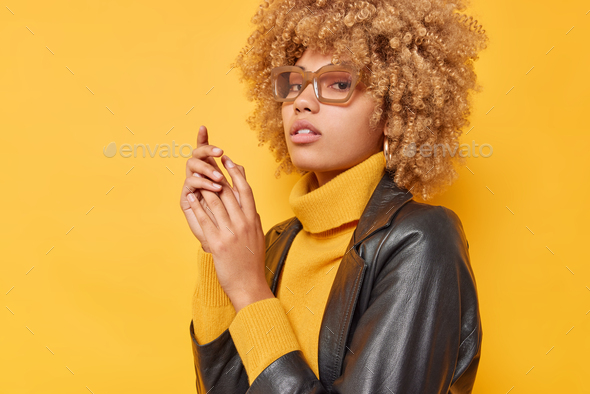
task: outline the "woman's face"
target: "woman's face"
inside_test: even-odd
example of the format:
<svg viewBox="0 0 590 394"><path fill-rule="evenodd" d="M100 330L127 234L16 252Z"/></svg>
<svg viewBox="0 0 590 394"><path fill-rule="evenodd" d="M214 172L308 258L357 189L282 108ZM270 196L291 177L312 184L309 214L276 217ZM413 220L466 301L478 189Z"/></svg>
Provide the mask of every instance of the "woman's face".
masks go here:
<svg viewBox="0 0 590 394"><path fill-rule="evenodd" d="M330 104L320 103L315 95L312 84L308 85L293 102L283 103L282 110L285 137L291 160L296 167L302 170L314 172L320 186L324 184L342 172L358 164L383 149L383 141L384 129L370 130L369 123L369 118L375 106L375 102L366 91L366 86L359 81L351 97L346 103ZM321 134L316 141L308 143L296 143L292 140L291 128L295 121L303 119L310 122ZM331 55L324 55L307 49L295 64L307 70L317 71L321 67L331 63Z"/></svg>

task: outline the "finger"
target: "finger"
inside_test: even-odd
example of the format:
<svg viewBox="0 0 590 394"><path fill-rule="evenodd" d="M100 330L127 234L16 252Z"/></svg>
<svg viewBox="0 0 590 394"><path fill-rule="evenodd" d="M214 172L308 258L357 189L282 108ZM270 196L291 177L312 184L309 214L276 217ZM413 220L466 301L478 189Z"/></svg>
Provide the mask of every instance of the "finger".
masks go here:
<svg viewBox="0 0 590 394"><path fill-rule="evenodd" d="M217 222L219 228L223 228L225 226L231 226L231 220L227 210L223 202L217 194L203 189L201 192L206 202L207 208L214 216Z"/></svg>
<svg viewBox="0 0 590 394"><path fill-rule="evenodd" d="M242 210L249 218L254 218L257 214L254 198L251 187L247 182L243 174L239 169L237 165L235 165L228 156L224 155L222 158L223 163L231 177L233 186L239 193Z"/></svg>
<svg viewBox="0 0 590 394"><path fill-rule="evenodd" d="M244 178L245 180L246 178L246 176L244 167L240 165L237 165L238 168L241 172Z"/></svg>
<svg viewBox="0 0 590 394"><path fill-rule="evenodd" d="M199 129L197 137L197 152L198 150L197 156L201 156L203 157L197 157L213 166L217 166L214 159L209 156L211 155L204 155L200 152L206 153L209 149L202 149L205 147L210 147L208 139L208 129L203 124ZM221 154L217 151L213 152L216 147L211 148L211 153L214 153L216 155ZM216 169L219 170L218 166ZM219 149L221 148L216 148Z"/></svg>
<svg viewBox="0 0 590 394"><path fill-rule="evenodd" d="M231 189L234 191L234 195L235 195L239 205L240 205L241 208L242 206L240 202L240 199L238 191L234 189ZM241 172L244 177L244 179L246 179L245 170L243 166L239 165L237 165L238 168Z"/></svg>
<svg viewBox="0 0 590 394"><path fill-rule="evenodd" d="M193 156L207 163L212 166L212 168L222 174L222 172L215 160L214 157L219 156L223 154L223 149L210 145L208 139L208 129L203 124L199 129L197 139L197 148L193 152ZM218 178L210 178L213 180L223 184L223 181ZM188 169L187 170L187 176L189 176ZM215 149L219 149L221 151L216 151Z"/></svg>
<svg viewBox="0 0 590 394"><path fill-rule="evenodd" d="M227 180L223 175L223 173L221 169L213 157L210 156L203 160L210 165L211 165L214 170L222 174L221 178L211 179L219 183L224 184L224 181L229 187L229 184Z"/></svg>
<svg viewBox="0 0 590 394"><path fill-rule="evenodd" d="M197 138L197 148L202 147L200 146L208 145L208 131L206 127L207 126L201 125L199 128Z"/></svg>
<svg viewBox="0 0 590 394"><path fill-rule="evenodd" d="M218 232L218 228L209 217L199 202L195 199L191 198L192 194L188 194L188 200L193 211L202 229L204 234L209 234L215 236ZM208 194L210 192L204 191Z"/></svg>
<svg viewBox="0 0 590 394"><path fill-rule="evenodd" d="M204 207L206 202L201 191L208 190L207 187L211 189L215 189L215 187L208 186L209 181L205 180L204 178L194 177L191 176L185 180L185 182L183 190L183 194L185 201L188 199L188 194L193 194L193 195L197 201L201 202ZM218 193L215 190L210 190L214 193ZM219 188L216 189L219 190Z"/></svg>
<svg viewBox="0 0 590 394"><path fill-rule="evenodd" d="M239 192L232 187L224 185L222 189L218 194L229 216L229 221L236 224L236 220L241 220L246 219L242 209L240 201Z"/></svg>
<svg viewBox="0 0 590 394"><path fill-rule="evenodd" d="M197 221L196 217L193 212L190 205L190 201L188 195L191 194L199 203L203 208L215 225L218 227L218 224L213 214L206 207L206 201L199 190L201 189L199 184L195 185L192 179L188 178L185 182L181 199L181 206L186 215L189 219L193 217L195 222ZM195 181L199 180L197 178Z"/></svg>
<svg viewBox="0 0 590 394"><path fill-rule="evenodd" d="M200 160L204 160L210 157L217 157L223 155L223 149L220 148L214 145L205 145L200 147L193 150L192 153L192 157Z"/></svg>
<svg viewBox="0 0 590 394"><path fill-rule="evenodd" d="M241 209L242 207L240 200L240 197L238 191L232 188L232 191L237 201L240 206Z"/></svg>
<svg viewBox="0 0 590 394"><path fill-rule="evenodd" d="M211 181L205 177L198 173L194 173L193 175L186 178L185 183L186 184L190 185L189 190L184 190L185 195L188 191L195 192L195 189L204 189L209 190L213 192L220 192L222 189L222 185Z"/></svg>
<svg viewBox="0 0 590 394"><path fill-rule="evenodd" d="M216 157L219 156L223 153L223 149L211 144L202 144L202 145L192 150L191 156L202 160L208 157L212 156Z"/></svg>
<svg viewBox="0 0 590 394"><path fill-rule="evenodd" d="M209 156L218 156L222 154L223 150L215 146L209 144L208 139L208 130L203 124L199 129L197 133L197 146L192 152L192 157L206 162L211 164L210 160L208 160ZM187 167L186 172L186 177L192 175Z"/></svg>
<svg viewBox="0 0 590 394"><path fill-rule="evenodd" d="M218 166L213 166L207 162L201 159L193 158L189 158L186 164L187 178L197 173L202 176L206 177L213 182L228 186L230 186L225 176L221 172L221 170L215 168Z"/></svg>
<svg viewBox="0 0 590 394"><path fill-rule="evenodd" d="M226 205L234 205L232 201L227 199L231 199L231 196L228 196L229 191L231 190L233 194L234 198L237 202L237 206L241 208L239 194L229 183L226 177L223 177L221 182L218 183L212 182L201 174L205 170L201 169L208 165L200 160L190 158L187 164L187 168L192 174L191 176L187 176L187 179L194 177L201 178L206 180L204 184L207 190L211 190L218 193L218 196L220 196ZM221 187L217 187L215 186L221 183Z"/></svg>
<svg viewBox="0 0 590 394"><path fill-rule="evenodd" d="M195 229L200 228L202 229L188 199L183 198L181 202L182 209L188 223L191 229ZM202 231L203 235L205 238L201 243L208 243L207 239L206 241L206 235L204 231Z"/></svg>

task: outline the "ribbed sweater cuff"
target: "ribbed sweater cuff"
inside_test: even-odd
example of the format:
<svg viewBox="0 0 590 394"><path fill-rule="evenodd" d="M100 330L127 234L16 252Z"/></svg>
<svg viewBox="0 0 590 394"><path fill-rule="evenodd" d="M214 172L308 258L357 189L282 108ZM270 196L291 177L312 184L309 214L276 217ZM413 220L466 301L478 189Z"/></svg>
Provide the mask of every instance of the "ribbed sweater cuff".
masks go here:
<svg viewBox="0 0 590 394"><path fill-rule="evenodd" d="M250 384L254 381L259 374L270 364L283 355L292 351L301 349L294 332L279 299L272 297L255 302L241 309L238 313L229 327L230 333L243 364L247 372Z"/></svg>
<svg viewBox="0 0 590 394"><path fill-rule="evenodd" d="M199 246L197 254L197 284L195 294L200 298L204 305L211 306L222 306L231 305L231 301L221 286L218 280L214 264L213 256L211 253L207 253Z"/></svg>
<svg viewBox="0 0 590 394"><path fill-rule="evenodd" d="M232 304L221 306L210 306L204 305L196 296L193 301L192 316L195 337L199 345L204 345L216 339L228 329L236 315L235 310Z"/></svg>
<svg viewBox="0 0 590 394"><path fill-rule="evenodd" d="M193 297L192 310L192 317L194 328L194 333L198 344L202 345L211 342L228 329L236 314L235 308L219 283L217 277L213 261L212 254L204 252L200 246L197 255L197 283Z"/></svg>

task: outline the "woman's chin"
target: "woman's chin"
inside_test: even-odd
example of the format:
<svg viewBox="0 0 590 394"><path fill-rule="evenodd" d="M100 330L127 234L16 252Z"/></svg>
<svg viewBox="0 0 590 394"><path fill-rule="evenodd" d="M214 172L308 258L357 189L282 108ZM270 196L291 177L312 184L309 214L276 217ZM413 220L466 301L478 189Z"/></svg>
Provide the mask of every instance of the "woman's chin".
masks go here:
<svg viewBox="0 0 590 394"><path fill-rule="evenodd" d="M298 157L300 156L295 157L291 156L291 160L293 164L298 170L303 171L307 171L312 172L321 171L321 167L318 165L320 161L318 157L312 157L307 155L304 157Z"/></svg>

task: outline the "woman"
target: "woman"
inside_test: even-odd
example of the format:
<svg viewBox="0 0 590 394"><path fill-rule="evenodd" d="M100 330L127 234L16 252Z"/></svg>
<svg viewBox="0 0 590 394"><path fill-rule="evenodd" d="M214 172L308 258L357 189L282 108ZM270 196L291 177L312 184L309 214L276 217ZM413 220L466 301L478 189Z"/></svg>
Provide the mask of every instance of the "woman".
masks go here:
<svg viewBox="0 0 590 394"><path fill-rule="evenodd" d="M288 199L295 215L264 233L244 168L221 156L233 184L223 177L214 159L223 151L209 144L206 127L199 129L198 144L187 164L187 175L180 201L190 227L203 246L198 253L198 278L193 300L193 319L190 325L198 392L217 393L471 393L481 353L482 331L475 280L470 263L467 241L459 217L450 209L415 201L411 190L426 201L456 178L453 156L443 150L424 154L421 146L455 146L469 114L468 91L478 89L472 63L486 43L485 33L454 11L463 9L463 2L426 1L318 2L266 1L252 20L259 28L249 37L250 48L243 49L234 65L248 85L249 98L258 104L248 123L270 147L281 164L275 173L296 171L302 175Z"/></svg>

